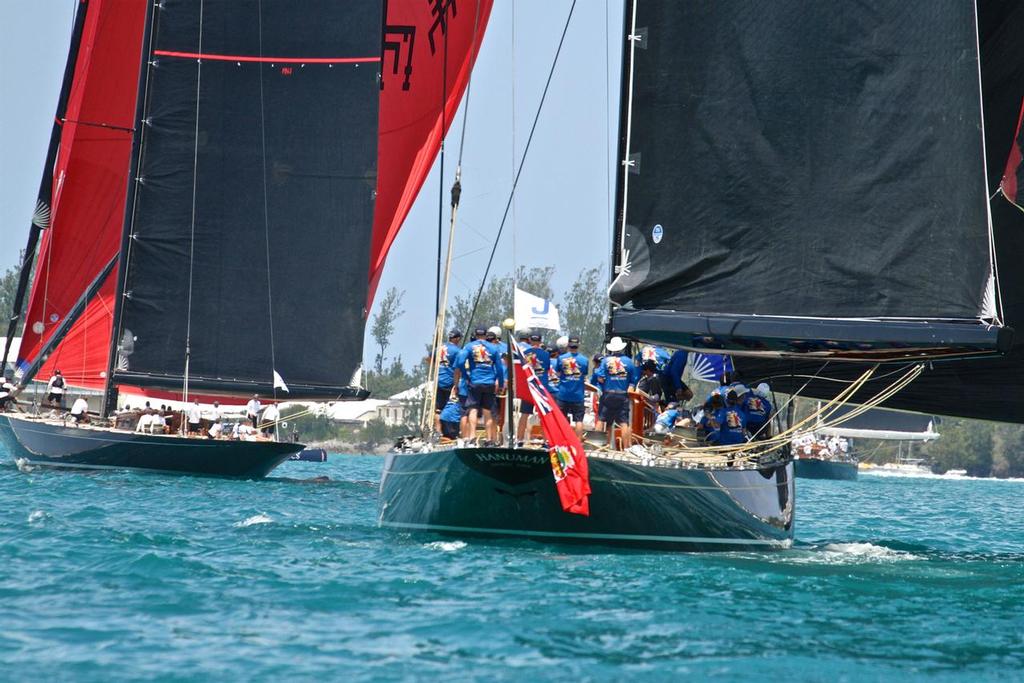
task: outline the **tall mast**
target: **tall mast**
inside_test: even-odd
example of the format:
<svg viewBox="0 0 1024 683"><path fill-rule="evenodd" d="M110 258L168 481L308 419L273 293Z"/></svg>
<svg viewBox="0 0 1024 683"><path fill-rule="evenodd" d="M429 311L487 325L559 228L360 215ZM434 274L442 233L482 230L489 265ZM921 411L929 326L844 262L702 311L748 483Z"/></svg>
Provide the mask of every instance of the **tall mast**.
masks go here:
<svg viewBox="0 0 1024 683"><path fill-rule="evenodd" d="M68 56L51 132L49 146L37 197L37 204L32 219L28 238L24 253L4 347L3 367L6 367L13 337L22 314L22 308L32 269L40 233L49 227L52 195L53 169L60 144L62 130L86 17L89 5L87 0L83 0L76 13L70 41Z"/></svg>
<svg viewBox="0 0 1024 683"><path fill-rule="evenodd" d="M139 174L141 167L141 141L145 134L146 126L143 117L148 90L147 86L152 65L152 25L154 17L154 3L148 1L144 26L142 60L137 91L137 102L134 120L136 132L133 136L131 157L126 188L127 195L121 244L118 261L118 272L114 300L114 307L107 366L104 382L104 389L100 415L106 417L115 406L111 405L112 378L121 336L121 321L130 241L133 227Z"/></svg>

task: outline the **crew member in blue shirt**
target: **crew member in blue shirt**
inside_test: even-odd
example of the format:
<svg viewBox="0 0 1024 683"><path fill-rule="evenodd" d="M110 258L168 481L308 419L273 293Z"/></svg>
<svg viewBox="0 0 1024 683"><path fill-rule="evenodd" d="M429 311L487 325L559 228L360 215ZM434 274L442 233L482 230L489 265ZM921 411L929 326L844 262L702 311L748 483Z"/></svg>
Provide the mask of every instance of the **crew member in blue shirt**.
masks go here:
<svg viewBox="0 0 1024 683"><path fill-rule="evenodd" d="M492 346L485 341L487 331L483 328L476 328L474 332L475 340L464 347L457 361L455 376L455 381L459 380L464 372L468 377L469 387L465 406L468 411L467 438L475 438L478 418L482 410L485 421L486 439L492 445L497 441L496 427L494 417L497 405L497 392L504 384L504 369L500 358Z"/></svg>
<svg viewBox="0 0 1024 683"><path fill-rule="evenodd" d="M634 389L638 373L631 359L622 354L628 344L619 337L613 337L607 345L608 355L603 358L595 373L595 379L602 392L599 407L599 419L608 426L608 443L614 447L614 428L618 423L622 436L622 448L628 448L631 444L631 427L629 421L630 402L628 392Z"/></svg>
<svg viewBox="0 0 1024 683"><path fill-rule="evenodd" d="M762 440L768 438L771 433L769 424L771 419L773 407L769 399L770 391L769 384L761 383L752 391L747 393L743 401L743 408L747 418L747 428L754 440Z"/></svg>
<svg viewBox="0 0 1024 683"><path fill-rule="evenodd" d="M548 374L551 364L549 352L542 345L541 334L533 333L529 336L530 346L524 351L524 356L543 386L548 389ZM534 404L524 400L520 404L520 415L517 427L516 438L520 444L524 441L529 418L534 411ZM520 393L529 389L523 387Z"/></svg>
<svg viewBox="0 0 1024 683"><path fill-rule="evenodd" d="M451 397L454 384L454 364L461 351L460 345L462 337L461 331L453 328L448 335L448 342L442 345L439 350L437 385L435 397L435 428L440 431L440 420L439 416Z"/></svg>
<svg viewBox="0 0 1024 683"><path fill-rule="evenodd" d="M661 385L667 401L688 401L693 398L693 392L682 379L688 360L688 355L685 350L679 349L674 352L664 366L662 372L663 380Z"/></svg>
<svg viewBox="0 0 1024 683"><path fill-rule="evenodd" d="M588 369L588 358L579 352L580 339L576 336L570 336L567 341L567 351L558 357L554 366L558 377L557 402L560 409L573 423L576 433L582 436L583 428L585 391L584 387Z"/></svg>
<svg viewBox="0 0 1024 683"><path fill-rule="evenodd" d="M654 430L656 434L663 435L670 435L674 430L677 423L685 417L684 411L680 408L678 403L672 402L666 406L666 410L659 414L654 424Z"/></svg>
<svg viewBox="0 0 1024 683"><path fill-rule="evenodd" d="M721 434L720 412L724 409L724 397L719 393L712 393L705 402L703 406L703 414L698 424L698 434L702 436L710 445L716 445L720 444Z"/></svg>
<svg viewBox="0 0 1024 683"><path fill-rule="evenodd" d="M643 346L640 350L634 357L634 364L641 367L645 361L653 361L656 365L657 372L661 373L671 358L671 353L663 347L649 344Z"/></svg>
<svg viewBox="0 0 1024 683"><path fill-rule="evenodd" d="M454 439L458 437L461 431L460 424L463 412L458 400L454 399L450 399L446 404L439 416L439 421L441 426L440 430L443 437L450 439Z"/></svg>
<svg viewBox="0 0 1024 683"><path fill-rule="evenodd" d="M716 418L720 425L720 435L718 443L722 445L735 445L747 443L747 422L745 413L738 402L729 403L728 398L725 407L718 411ZM733 465L735 457L735 453L730 453L728 463L729 467ZM730 391L728 395L733 395L734 391Z"/></svg>

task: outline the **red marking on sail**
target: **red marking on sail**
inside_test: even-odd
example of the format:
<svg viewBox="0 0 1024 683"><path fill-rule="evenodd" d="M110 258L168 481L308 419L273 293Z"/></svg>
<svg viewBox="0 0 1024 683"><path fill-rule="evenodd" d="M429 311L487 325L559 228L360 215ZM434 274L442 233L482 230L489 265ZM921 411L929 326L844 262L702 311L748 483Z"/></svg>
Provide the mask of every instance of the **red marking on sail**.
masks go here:
<svg viewBox="0 0 1024 683"><path fill-rule="evenodd" d="M380 57L332 57L328 58L308 57L273 57L242 55L229 55L159 50L154 50L153 54L157 56L194 59L200 59L212 61L221 61L255 63L309 64L377 63L381 61Z"/></svg>
<svg viewBox="0 0 1024 683"><path fill-rule="evenodd" d="M119 250L132 141L131 131L135 112L146 4L132 0L92 0L87 8L57 159L52 170L54 179L50 204L51 222L41 240L18 359L19 365L31 363L70 309ZM107 355L111 328L108 321L104 333L97 324L86 324L75 337L90 348L86 354ZM112 127L81 125L76 121L104 122ZM99 312L90 308L85 317Z"/></svg>
<svg viewBox="0 0 1024 683"><path fill-rule="evenodd" d="M368 297L366 309L370 309L388 252L430 170L439 150L441 140L455 116L483 38L493 0L469 0L430 2L422 0L388 0L385 30L379 122L377 192L371 250ZM447 97L442 118L443 79L445 39L437 12L444 13L447 33Z"/></svg>
<svg viewBox="0 0 1024 683"><path fill-rule="evenodd" d="M537 377L534 370L526 360L520 347L514 343L513 348L516 387L525 387L527 391L519 390L519 397L535 406L546 439L548 443L552 469L562 507L565 512L589 516L589 496L591 492L589 481L589 467L582 443L553 398Z"/></svg>
<svg viewBox="0 0 1024 683"><path fill-rule="evenodd" d="M1003 193L1009 201L1020 208L1024 209L1024 197L1019 194L1024 182L1024 99L1022 105L1016 132L1002 181L1000 186Z"/></svg>

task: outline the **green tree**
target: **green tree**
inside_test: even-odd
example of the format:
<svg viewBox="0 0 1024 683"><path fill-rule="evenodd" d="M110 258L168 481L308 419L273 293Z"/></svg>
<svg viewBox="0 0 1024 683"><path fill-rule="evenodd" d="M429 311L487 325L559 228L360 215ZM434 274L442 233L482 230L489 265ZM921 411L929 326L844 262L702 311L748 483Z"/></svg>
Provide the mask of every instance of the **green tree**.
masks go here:
<svg viewBox="0 0 1024 683"><path fill-rule="evenodd" d="M380 350L375 359L375 368L378 375L383 373L386 350L390 344L390 340L395 328L395 322L404 312L400 305L405 292L393 287L388 289L381 301L377 312L374 316L371 333Z"/></svg>
<svg viewBox="0 0 1024 683"><path fill-rule="evenodd" d="M589 357L601 349L605 335L605 321L608 311L607 284L602 266L582 270L573 284L565 295L559 310L563 328L566 334L579 336L581 340L581 351Z"/></svg>
<svg viewBox="0 0 1024 683"><path fill-rule="evenodd" d="M0 278L0 321L4 321L5 327L0 331L0 335L6 334L6 321L9 321L13 312L14 302L21 268L20 268L24 255L24 250L22 250L19 256L18 263L8 268ZM15 334L19 334L24 323L20 323L18 328Z"/></svg>
<svg viewBox="0 0 1024 683"><path fill-rule="evenodd" d="M970 476L988 476L992 473L993 459L993 439L994 425L985 422L951 418L942 420L941 437L925 446L923 452L932 462L935 469L941 473L953 469L965 469Z"/></svg>
<svg viewBox="0 0 1024 683"><path fill-rule="evenodd" d="M995 426L993 433L993 452L992 475L998 477L1019 477L1024 476L1024 426L1003 424Z"/></svg>

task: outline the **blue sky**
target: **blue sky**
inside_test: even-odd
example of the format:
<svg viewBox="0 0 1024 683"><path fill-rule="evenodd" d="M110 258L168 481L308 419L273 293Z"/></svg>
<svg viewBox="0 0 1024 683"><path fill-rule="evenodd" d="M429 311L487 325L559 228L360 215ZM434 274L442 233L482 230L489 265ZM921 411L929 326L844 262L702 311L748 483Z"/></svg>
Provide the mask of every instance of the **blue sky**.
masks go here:
<svg viewBox="0 0 1024 683"><path fill-rule="evenodd" d="M617 122L622 0L578 0L565 42L518 187L514 208L496 255L495 275L509 272L513 265L556 266L554 286L559 297L583 268L609 263ZM473 77L463 162L463 195L458 217L451 295L476 290L512 184L514 166L520 158L572 0L497 0ZM52 117L62 75L76 0L3 0L5 21L0 25L0 245L0 269L14 264L26 237L47 146ZM379 292L393 286L405 290L404 309L390 351L414 363L433 330L437 227L438 171L436 164L390 253ZM463 117L460 111L448 141L444 185L444 202L453 178ZM374 347L367 343L365 357L371 361Z"/></svg>

